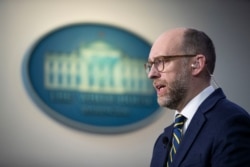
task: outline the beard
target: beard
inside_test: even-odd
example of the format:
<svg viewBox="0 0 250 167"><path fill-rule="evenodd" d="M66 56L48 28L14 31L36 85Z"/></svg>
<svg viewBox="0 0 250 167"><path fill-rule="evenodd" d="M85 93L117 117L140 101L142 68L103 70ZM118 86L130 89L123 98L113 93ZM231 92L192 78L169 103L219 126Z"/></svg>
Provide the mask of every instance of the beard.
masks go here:
<svg viewBox="0 0 250 167"><path fill-rule="evenodd" d="M167 108L176 110L185 97L186 97L188 89L188 75L187 71L181 71L183 72L179 74L173 82L169 83L166 84L169 90L167 95L160 97L158 97L158 104L163 107L167 107Z"/></svg>

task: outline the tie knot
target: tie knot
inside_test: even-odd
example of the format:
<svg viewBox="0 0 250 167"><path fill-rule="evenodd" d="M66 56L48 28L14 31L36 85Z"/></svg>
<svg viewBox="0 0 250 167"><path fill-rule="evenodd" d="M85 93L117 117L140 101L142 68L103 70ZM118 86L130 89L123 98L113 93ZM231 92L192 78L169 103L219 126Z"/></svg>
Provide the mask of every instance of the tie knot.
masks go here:
<svg viewBox="0 0 250 167"><path fill-rule="evenodd" d="M175 120L174 127L177 127L181 129L183 126L186 120L186 117L180 114L178 114L175 116Z"/></svg>

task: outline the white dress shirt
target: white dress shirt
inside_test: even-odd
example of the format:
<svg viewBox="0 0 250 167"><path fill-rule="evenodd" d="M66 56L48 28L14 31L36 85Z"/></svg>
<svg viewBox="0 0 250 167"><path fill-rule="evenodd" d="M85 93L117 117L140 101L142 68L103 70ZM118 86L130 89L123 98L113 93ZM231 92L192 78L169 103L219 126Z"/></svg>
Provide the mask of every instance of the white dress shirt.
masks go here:
<svg viewBox="0 0 250 167"><path fill-rule="evenodd" d="M213 86L210 86L206 88L196 96L185 106L181 112L176 111L175 114L175 115L179 113L180 113L187 118L187 119L184 125L182 133L185 134L186 131L195 113L200 105L214 90Z"/></svg>

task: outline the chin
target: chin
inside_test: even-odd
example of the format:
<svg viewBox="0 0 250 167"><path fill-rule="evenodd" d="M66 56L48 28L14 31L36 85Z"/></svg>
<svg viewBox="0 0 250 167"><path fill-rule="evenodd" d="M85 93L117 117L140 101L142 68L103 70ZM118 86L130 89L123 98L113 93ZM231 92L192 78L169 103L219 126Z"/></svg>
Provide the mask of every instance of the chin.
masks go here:
<svg viewBox="0 0 250 167"><path fill-rule="evenodd" d="M168 105L168 100L166 98L162 97L158 97L157 101L159 105L159 106L163 107L167 107Z"/></svg>
<svg viewBox="0 0 250 167"><path fill-rule="evenodd" d="M160 97L162 98L158 98L157 101L160 107L164 107L174 110L176 110L177 106L175 103L174 103L169 99L165 97Z"/></svg>

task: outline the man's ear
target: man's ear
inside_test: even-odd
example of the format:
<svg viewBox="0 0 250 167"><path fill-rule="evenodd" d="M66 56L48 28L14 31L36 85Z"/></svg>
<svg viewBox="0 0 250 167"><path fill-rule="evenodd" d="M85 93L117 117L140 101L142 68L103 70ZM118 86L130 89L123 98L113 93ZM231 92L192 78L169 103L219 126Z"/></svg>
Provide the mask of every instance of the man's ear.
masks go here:
<svg viewBox="0 0 250 167"><path fill-rule="evenodd" d="M193 59L193 63L191 64L192 72L193 75L197 75L201 73L201 71L205 68L206 62L206 57L204 55L200 54L198 55Z"/></svg>

